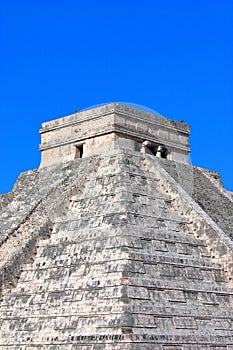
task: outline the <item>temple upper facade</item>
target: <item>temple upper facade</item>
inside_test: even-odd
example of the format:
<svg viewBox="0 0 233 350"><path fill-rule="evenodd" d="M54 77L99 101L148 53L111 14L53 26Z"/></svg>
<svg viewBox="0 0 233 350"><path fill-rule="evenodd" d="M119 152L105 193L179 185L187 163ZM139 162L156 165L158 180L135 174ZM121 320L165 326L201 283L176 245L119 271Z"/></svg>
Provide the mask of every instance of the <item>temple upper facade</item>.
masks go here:
<svg viewBox="0 0 233 350"><path fill-rule="evenodd" d="M118 149L123 150L131 150L151 154L158 157L165 158L179 162L188 163L188 156L190 149L188 139L190 132L190 127L182 122L178 122L165 118L158 114L136 109L120 103L111 103L102 106L93 108L48 122L43 123L40 131L41 137L41 142L40 149L42 154L40 167L43 167L65 162L72 160L110 152Z"/></svg>

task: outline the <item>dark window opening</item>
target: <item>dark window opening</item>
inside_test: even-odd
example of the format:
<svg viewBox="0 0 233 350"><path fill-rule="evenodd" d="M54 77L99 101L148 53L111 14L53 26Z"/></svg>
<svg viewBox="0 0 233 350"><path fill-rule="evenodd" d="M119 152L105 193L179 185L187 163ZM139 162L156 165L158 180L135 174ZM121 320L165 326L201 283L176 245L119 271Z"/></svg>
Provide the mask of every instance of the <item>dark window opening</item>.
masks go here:
<svg viewBox="0 0 233 350"><path fill-rule="evenodd" d="M166 160L168 153L167 149L163 147L161 151L161 158L165 158Z"/></svg>
<svg viewBox="0 0 233 350"><path fill-rule="evenodd" d="M169 153L166 147L162 145L156 144L153 143L149 141L145 141L143 144L147 149L147 151L151 154L152 154L157 157L164 158L166 159Z"/></svg>
<svg viewBox="0 0 233 350"><path fill-rule="evenodd" d="M83 144L79 145L76 145L75 159L82 158L83 154Z"/></svg>
<svg viewBox="0 0 233 350"><path fill-rule="evenodd" d="M166 147L161 145L159 145L157 149L157 151L156 156L161 158L165 158L166 159L168 155L168 151Z"/></svg>
<svg viewBox="0 0 233 350"><path fill-rule="evenodd" d="M149 146L147 147L150 152L155 156L156 156L157 150L158 147L154 146Z"/></svg>

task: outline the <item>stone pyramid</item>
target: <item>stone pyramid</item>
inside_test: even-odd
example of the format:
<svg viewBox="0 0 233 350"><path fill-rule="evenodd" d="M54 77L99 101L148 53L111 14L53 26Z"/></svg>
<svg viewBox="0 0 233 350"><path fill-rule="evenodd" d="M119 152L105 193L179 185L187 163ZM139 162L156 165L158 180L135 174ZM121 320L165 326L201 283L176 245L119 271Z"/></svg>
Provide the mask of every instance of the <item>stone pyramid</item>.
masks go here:
<svg viewBox="0 0 233 350"><path fill-rule="evenodd" d="M188 126L120 104L110 104L43 124L41 131L42 137L42 162L39 169L21 174L11 192L0 196L1 221L0 272L1 301L0 306L0 350L70 350L135 349L162 350L233 349L233 286L232 282L233 260L232 224L233 212L232 197L224 188L217 173L188 165Z"/></svg>

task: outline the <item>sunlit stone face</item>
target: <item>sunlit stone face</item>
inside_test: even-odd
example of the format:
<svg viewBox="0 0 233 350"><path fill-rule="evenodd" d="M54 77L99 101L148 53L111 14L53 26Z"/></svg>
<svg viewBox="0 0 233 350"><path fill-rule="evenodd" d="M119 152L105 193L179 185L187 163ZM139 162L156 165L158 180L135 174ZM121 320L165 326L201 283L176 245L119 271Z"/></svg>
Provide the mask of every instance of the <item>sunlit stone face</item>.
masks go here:
<svg viewBox="0 0 233 350"><path fill-rule="evenodd" d="M188 163L189 143L188 145L189 130L189 126L185 124L176 122L163 117L156 112L142 106L129 104L110 103L87 109L69 116L57 119L47 123L42 124L41 132L41 143L40 147L42 154L42 158L40 167L48 166L53 164L62 163L75 159L108 153L120 149L139 152L141 151L165 158L182 162ZM147 147L145 142L146 142L151 145ZM78 146L82 143L82 147Z"/></svg>

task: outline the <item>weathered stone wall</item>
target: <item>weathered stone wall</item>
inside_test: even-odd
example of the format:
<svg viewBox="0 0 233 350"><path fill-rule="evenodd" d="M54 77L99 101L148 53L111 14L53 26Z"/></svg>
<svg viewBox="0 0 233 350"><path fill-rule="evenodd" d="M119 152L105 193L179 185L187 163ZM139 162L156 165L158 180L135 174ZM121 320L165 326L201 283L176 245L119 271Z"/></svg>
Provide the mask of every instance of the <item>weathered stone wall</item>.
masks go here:
<svg viewBox="0 0 233 350"><path fill-rule="evenodd" d="M159 159L160 163L164 168L190 195L211 218L226 233L233 239L233 205L232 207L233 202L227 191L223 187L221 180L217 173L211 172L201 168L191 166L186 164L178 163L164 159Z"/></svg>
<svg viewBox="0 0 233 350"><path fill-rule="evenodd" d="M7 192L9 193L1 194L0 197L0 211L12 201L13 197L13 192Z"/></svg>
<svg viewBox="0 0 233 350"><path fill-rule="evenodd" d="M77 172L73 173L73 163L69 162L69 166L65 166L57 168L50 167L45 170L39 170L29 171L20 175L16 183L12 192L11 201L6 202L1 212L0 233L0 296L5 288L10 285L15 285L15 281L19 278L21 266L28 260L32 260L32 256L35 255L36 247L39 240L50 235L53 225L54 218L65 209L69 202L69 196L78 191L86 184L86 171L94 170L96 161L91 158L85 163L85 169L82 168L82 162L75 163L75 170L79 169L79 177L78 181L72 181L72 176L77 177Z"/></svg>
<svg viewBox="0 0 233 350"><path fill-rule="evenodd" d="M42 124L41 132L41 143L40 147L42 154L41 167L47 166L73 160L75 157L75 143L84 142L83 151L83 157L87 157L91 155L100 155L106 152L117 148L120 149L136 150L135 143L147 140L166 145L169 150L171 159L188 163L188 153L190 149L188 144L189 126L185 124L172 121L155 114L146 113L117 103L110 104L78 113ZM118 143L115 139L121 139Z"/></svg>
<svg viewBox="0 0 233 350"><path fill-rule="evenodd" d="M17 222L13 220L7 235L3 232L4 240L1 249L7 248L12 256L19 256L28 245L32 253L26 261L17 260L12 266L10 271L14 274L14 264L20 261L20 274L12 281L5 286L0 311L0 349L11 350L97 349L166 350L229 349L233 348L232 325L233 290L231 278L232 272L232 242L191 197L164 169L158 159L149 155L126 151L99 157L87 158L68 163L63 167L45 168L33 173L34 181L26 187L28 173L22 175L15 194L19 215ZM14 235L21 245L10 248ZM26 200L31 192L33 209ZM35 237L33 245L27 240ZM13 202L8 209L13 211Z"/></svg>
<svg viewBox="0 0 233 350"><path fill-rule="evenodd" d="M6 291L16 287L21 274L23 265L33 261L36 254L36 248L40 240L49 237L52 230L52 224L43 210L43 206L39 205L30 216L30 217L26 222L22 223L18 229L14 230L14 232L0 247L0 300L2 300L2 296Z"/></svg>

